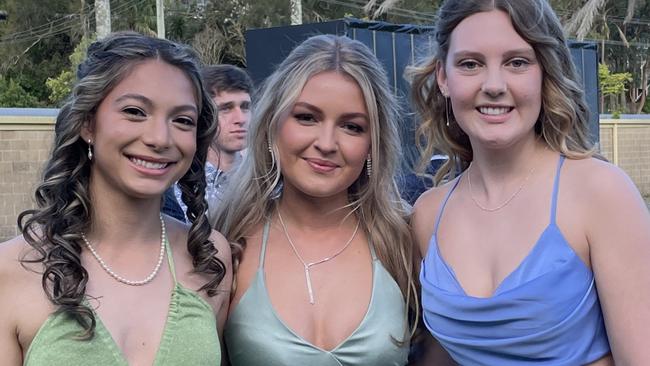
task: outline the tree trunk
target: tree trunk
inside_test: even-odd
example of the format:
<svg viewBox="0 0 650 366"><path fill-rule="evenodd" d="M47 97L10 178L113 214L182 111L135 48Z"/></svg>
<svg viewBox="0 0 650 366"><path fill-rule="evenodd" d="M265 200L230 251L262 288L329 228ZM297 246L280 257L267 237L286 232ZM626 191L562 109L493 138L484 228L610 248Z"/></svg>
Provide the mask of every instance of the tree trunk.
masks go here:
<svg viewBox="0 0 650 366"><path fill-rule="evenodd" d="M302 24L302 7L301 0L290 0L291 14L291 24L294 25Z"/></svg>
<svg viewBox="0 0 650 366"><path fill-rule="evenodd" d="M95 0L96 29L97 38L103 38L107 36L111 31L111 23L110 4L110 0Z"/></svg>

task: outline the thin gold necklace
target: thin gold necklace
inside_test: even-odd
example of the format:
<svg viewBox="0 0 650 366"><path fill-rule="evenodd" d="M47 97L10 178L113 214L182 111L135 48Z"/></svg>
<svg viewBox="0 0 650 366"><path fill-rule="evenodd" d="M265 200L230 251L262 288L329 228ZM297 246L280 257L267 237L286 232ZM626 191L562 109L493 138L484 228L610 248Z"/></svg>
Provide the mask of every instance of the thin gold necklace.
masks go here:
<svg viewBox="0 0 650 366"><path fill-rule="evenodd" d="M467 173L469 189L470 196L475 205L479 208L484 211L490 212L494 212L500 210L506 206L521 192L525 185L532 175L535 170L536 166L534 165L518 188L506 201L496 207L491 208L484 206L474 197L471 180L471 169L473 166L473 162L468 169Z"/></svg>
<svg viewBox="0 0 650 366"><path fill-rule="evenodd" d="M358 220L352 236L348 240L344 246L332 255L323 259L308 263L304 260L298 252L289 234L279 209L278 210L278 215L280 223L283 229L285 235L294 253L303 266L304 268L305 278L307 286L309 297L309 301L311 305L315 304L314 293L310 273L310 268L313 266L324 263L331 260L335 258L348 248L358 231L360 222Z"/></svg>
<svg viewBox="0 0 650 366"><path fill-rule="evenodd" d="M81 232L81 237L93 256L104 270L106 272L117 281L132 286L142 286L152 281L159 272L163 261L165 248L166 236L166 229L162 214L160 214L161 230L161 241L158 260L152 272L143 280L130 280L125 278L114 272L97 252L87 239L84 232Z"/></svg>

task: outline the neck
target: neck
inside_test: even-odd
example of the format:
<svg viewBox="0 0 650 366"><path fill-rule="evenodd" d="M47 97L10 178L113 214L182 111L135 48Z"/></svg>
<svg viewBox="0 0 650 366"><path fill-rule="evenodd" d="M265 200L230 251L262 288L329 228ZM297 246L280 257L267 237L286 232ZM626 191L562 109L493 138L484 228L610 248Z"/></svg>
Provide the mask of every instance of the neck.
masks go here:
<svg viewBox="0 0 650 366"><path fill-rule="evenodd" d="M207 161L220 170L225 172L229 171L232 167L240 152L229 152L210 147L208 151Z"/></svg>
<svg viewBox="0 0 650 366"><path fill-rule="evenodd" d="M142 199L137 199L101 189L96 185L90 184L90 195L92 203L92 224L86 232L86 236L98 245L114 247L117 251L126 248L133 248L133 245L151 244L156 246L160 244L161 226L159 217L161 205L161 197Z"/></svg>
<svg viewBox="0 0 650 366"><path fill-rule="evenodd" d="M340 228L344 223L353 225L356 221L355 215L351 215L352 209L346 206L348 203L347 196L320 198L307 197L301 194L297 194L288 189L285 189L278 205L278 209L281 211L285 221L290 221L296 226L310 229L319 230L333 228ZM350 218L355 218L351 221Z"/></svg>

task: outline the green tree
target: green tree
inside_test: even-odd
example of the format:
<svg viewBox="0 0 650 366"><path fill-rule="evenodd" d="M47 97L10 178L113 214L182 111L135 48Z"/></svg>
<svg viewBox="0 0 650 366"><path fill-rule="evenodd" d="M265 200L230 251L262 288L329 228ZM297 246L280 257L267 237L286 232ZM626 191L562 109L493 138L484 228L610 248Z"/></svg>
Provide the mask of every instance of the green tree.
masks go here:
<svg viewBox="0 0 650 366"><path fill-rule="evenodd" d="M627 89L625 85L632 81L632 76L629 72L617 73L611 73L607 65L599 64L598 72L599 74L599 79L602 97L609 97L612 99L614 106L613 113L618 113L622 112L617 103L615 98L621 97L625 98L624 93Z"/></svg>
<svg viewBox="0 0 650 366"><path fill-rule="evenodd" d="M0 77L0 107L5 108L15 107L16 108L21 108L38 107L39 103L36 97L30 94L21 87L20 84L13 80Z"/></svg>
<svg viewBox="0 0 650 366"><path fill-rule="evenodd" d="M94 39L94 37L84 37L76 47L73 52L69 57L71 68L64 70L56 78L48 78L45 83L50 92L49 97L49 101L59 106L70 93L75 80L76 71L80 63L85 59L88 47Z"/></svg>

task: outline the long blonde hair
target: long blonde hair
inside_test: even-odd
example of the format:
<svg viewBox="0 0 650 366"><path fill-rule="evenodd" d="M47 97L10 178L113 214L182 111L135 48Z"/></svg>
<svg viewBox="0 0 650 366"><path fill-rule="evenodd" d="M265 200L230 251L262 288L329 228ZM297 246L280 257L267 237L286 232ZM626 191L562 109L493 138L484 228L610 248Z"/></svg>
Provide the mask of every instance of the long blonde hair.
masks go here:
<svg viewBox="0 0 650 366"><path fill-rule="evenodd" d="M408 74L411 78L412 97L421 122L417 132L421 157L420 167L427 163L436 148L449 156L449 160L440 168L435 178L436 183L455 176L467 167L474 157L468 137L455 122L451 105L441 93L436 81L436 71L444 65L449 48L451 33L462 20L476 13L500 9L508 14L517 33L533 47L543 71L542 98L542 108L535 127L536 134L542 137L550 148L570 158L579 159L594 155L595 150L588 133L588 110L573 62L559 20L546 0L446 0L439 9L435 34L437 46L435 54L418 66L409 69Z"/></svg>
<svg viewBox="0 0 650 366"><path fill-rule="evenodd" d="M237 269L242 252L246 248L245 236L251 229L270 218L281 191L282 174L275 147L277 128L282 118L293 106L308 79L317 74L327 71L336 71L356 81L363 92L370 121L372 171L369 177L365 168L348 190L350 206L355 212L365 233L374 246L379 259L396 281L416 319L418 305L415 276L414 243L407 222L410 209L400 198L394 176L399 164L401 153L398 129L398 105L388 85L386 74L377 59L367 47L361 43L342 36L318 35L308 39L294 49L262 86L249 128L249 149L238 171L234 173L224 200L220 203L215 214L214 227L232 243L234 268Z"/></svg>

